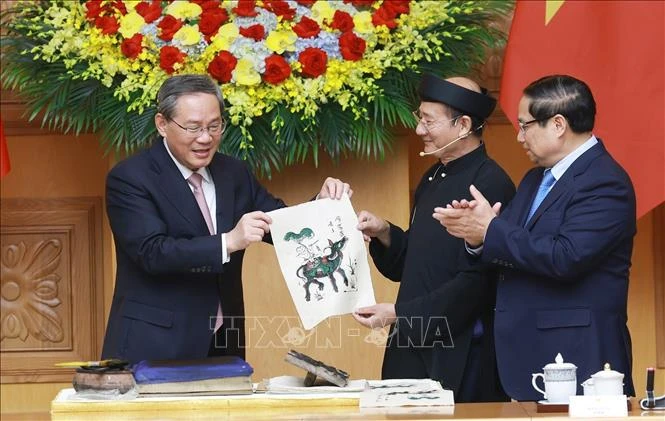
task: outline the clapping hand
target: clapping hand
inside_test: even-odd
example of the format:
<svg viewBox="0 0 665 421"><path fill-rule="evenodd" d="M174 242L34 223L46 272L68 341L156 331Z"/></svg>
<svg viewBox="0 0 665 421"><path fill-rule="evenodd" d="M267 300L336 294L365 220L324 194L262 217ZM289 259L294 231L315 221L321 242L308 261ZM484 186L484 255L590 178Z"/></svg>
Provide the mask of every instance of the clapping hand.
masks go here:
<svg viewBox="0 0 665 421"><path fill-rule="evenodd" d="M464 199L460 201L455 200L444 207L436 207L432 216L436 219L444 226L448 233L455 237L462 238L472 247L477 247L483 244L485 235L492 219L498 215L502 204L499 201L492 206L482 194L474 185L470 185L470 193L474 199L470 201Z"/></svg>

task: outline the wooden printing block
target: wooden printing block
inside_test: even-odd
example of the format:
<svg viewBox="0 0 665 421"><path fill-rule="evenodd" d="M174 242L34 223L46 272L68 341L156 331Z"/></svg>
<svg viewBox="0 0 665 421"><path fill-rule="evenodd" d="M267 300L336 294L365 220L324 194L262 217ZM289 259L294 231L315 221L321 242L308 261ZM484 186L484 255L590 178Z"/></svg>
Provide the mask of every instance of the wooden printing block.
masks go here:
<svg viewBox="0 0 665 421"><path fill-rule="evenodd" d="M344 371L325 364L306 355L292 350L290 350L284 360L307 371L304 383L308 387L314 385L318 377L336 386L344 387L348 384L349 374Z"/></svg>

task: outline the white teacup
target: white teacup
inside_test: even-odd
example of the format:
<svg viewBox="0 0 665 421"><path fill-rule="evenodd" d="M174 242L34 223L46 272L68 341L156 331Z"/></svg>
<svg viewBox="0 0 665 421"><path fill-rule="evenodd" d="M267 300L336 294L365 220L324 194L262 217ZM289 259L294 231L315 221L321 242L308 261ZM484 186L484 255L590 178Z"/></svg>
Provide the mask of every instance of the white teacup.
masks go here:
<svg viewBox="0 0 665 421"><path fill-rule="evenodd" d="M532 376L532 384L535 390L543 394L545 399L551 403L568 403L570 396L576 395L577 388L576 371L576 365L569 363L564 363L562 355L557 353L554 363L547 364L543 369L543 373L534 373ZM544 385L544 390L537 386L537 378L542 377Z"/></svg>
<svg viewBox="0 0 665 421"><path fill-rule="evenodd" d="M548 379L543 373L535 373L532 378L532 384L535 389L544 395L545 400L551 403L569 403L569 397L576 395L577 387L576 380L563 380L565 381ZM538 387L536 380L539 377L543 377L544 386L544 390Z"/></svg>

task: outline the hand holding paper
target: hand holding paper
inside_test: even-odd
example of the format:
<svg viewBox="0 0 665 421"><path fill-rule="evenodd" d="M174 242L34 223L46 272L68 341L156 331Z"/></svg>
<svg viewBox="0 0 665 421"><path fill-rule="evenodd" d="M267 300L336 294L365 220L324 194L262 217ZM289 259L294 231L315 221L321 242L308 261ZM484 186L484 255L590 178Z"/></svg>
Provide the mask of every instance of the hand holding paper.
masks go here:
<svg viewBox="0 0 665 421"><path fill-rule="evenodd" d="M351 313L357 307L375 304L374 296L365 246L361 232L357 228L358 221L348 196L344 194L340 200L323 199L273 211L268 214L272 220L270 227L273 242L281 269L304 328L310 329L329 316Z"/></svg>

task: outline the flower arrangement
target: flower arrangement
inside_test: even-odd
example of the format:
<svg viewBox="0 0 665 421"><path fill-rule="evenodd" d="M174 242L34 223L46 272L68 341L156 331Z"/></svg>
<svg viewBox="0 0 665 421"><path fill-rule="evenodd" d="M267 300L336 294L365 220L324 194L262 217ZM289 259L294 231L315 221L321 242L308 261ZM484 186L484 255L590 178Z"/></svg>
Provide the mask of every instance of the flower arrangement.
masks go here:
<svg viewBox="0 0 665 421"><path fill-rule="evenodd" d="M131 151L148 143L154 134L155 96L160 85L169 75L187 73L208 74L219 82L227 105L225 111L229 124L221 148L225 152L245 159L262 173L305 159L311 151L316 161L321 148L334 159L351 152L359 156L382 157L391 139L390 127L398 124L413 127L415 123L411 113L416 104L415 90L422 71L444 74L466 71L481 60L486 47L502 37L487 24L511 6L503 2L462 1L457 2L392 0L262 0L213 1L207 0L92 0L84 1L30 1L4 14L2 26L8 33L3 39L2 84L20 92L26 99L32 118L42 111L44 124L66 131L101 130L103 141L112 148Z"/></svg>

